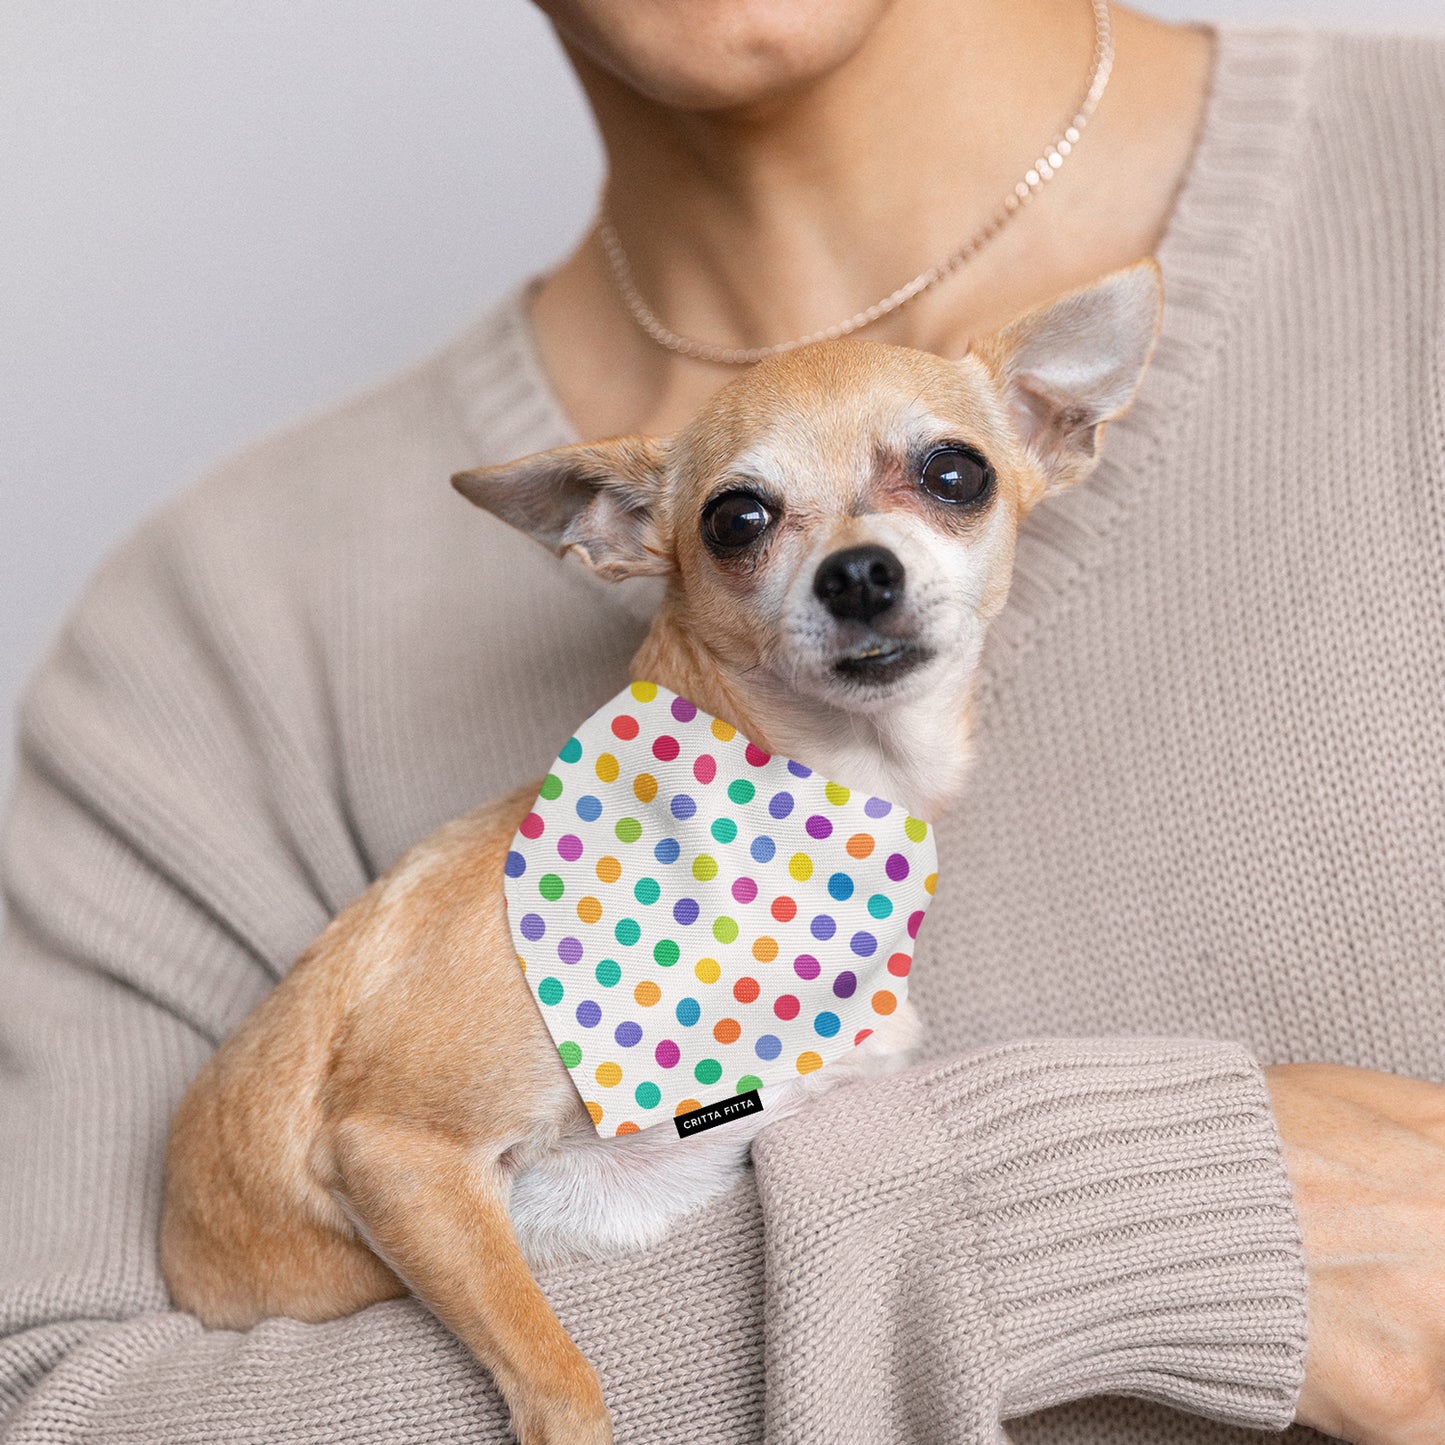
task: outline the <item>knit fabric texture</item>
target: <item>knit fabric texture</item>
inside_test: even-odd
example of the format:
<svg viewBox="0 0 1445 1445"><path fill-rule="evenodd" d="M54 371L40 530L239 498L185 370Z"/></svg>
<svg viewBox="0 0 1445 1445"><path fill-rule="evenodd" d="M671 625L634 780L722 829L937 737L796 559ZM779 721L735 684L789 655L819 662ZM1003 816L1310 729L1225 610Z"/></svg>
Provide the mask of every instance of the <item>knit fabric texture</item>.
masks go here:
<svg viewBox="0 0 1445 1445"><path fill-rule="evenodd" d="M909 981L928 1029L927 1058L904 1074L839 1090L759 1135L753 1171L707 1215L636 1256L551 1269L542 1284L602 1380L621 1442L872 1445L996 1442L1002 1420L1018 1445L1221 1445L1291 1421L1306 1342L1305 1279L1296 1219L1260 1063L1327 1059L1437 1079L1445 1074L1445 800L1439 701L1445 628L1445 390L1442 386L1442 143L1445 49L1441 42L1224 29L1203 133L1159 254L1168 294L1156 359L1090 481L1027 519L1011 598L990 635L976 707L977 761L960 804L936 828L945 870ZM617 693L656 596L643 584L604 585L455 498L449 474L573 439L539 369L520 292L422 367L223 466L155 517L101 569L29 690L3 852L8 918L0 972L0 1436L18 1442L503 1442L505 1416L491 1382L419 1304L397 1300L321 1326L276 1318L243 1333L208 1332L169 1305L156 1254L168 1120L190 1078L337 912L410 844L474 805L539 776L579 715Z"/></svg>

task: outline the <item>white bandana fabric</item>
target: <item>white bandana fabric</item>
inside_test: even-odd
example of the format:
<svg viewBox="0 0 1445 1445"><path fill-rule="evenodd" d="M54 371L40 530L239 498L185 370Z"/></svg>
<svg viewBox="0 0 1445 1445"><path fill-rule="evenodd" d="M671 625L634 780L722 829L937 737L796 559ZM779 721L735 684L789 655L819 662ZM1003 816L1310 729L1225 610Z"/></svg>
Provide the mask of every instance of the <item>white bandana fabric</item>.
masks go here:
<svg viewBox="0 0 1445 1445"><path fill-rule="evenodd" d="M767 754L729 725L655 683L636 681L588 719L561 750L506 857L505 889L509 922L525 977L600 1136L624 1135L819 1068L861 1043L904 1000L917 933L936 886L937 857L931 828L899 806L823 779L799 762Z"/></svg>

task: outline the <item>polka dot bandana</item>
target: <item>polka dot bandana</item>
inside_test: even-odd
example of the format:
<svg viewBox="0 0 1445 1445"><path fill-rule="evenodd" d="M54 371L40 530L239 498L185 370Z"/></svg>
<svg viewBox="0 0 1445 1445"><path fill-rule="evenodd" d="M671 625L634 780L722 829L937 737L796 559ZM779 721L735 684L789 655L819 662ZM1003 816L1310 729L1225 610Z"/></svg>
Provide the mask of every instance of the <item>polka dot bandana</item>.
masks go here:
<svg viewBox="0 0 1445 1445"><path fill-rule="evenodd" d="M505 865L506 910L525 977L600 1136L624 1135L743 1093L812 1072L861 1043L904 1000L916 937L937 880L933 830L900 806L823 779L799 762L765 753L730 725L652 682L636 682L591 716L561 750L512 843Z"/></svg>

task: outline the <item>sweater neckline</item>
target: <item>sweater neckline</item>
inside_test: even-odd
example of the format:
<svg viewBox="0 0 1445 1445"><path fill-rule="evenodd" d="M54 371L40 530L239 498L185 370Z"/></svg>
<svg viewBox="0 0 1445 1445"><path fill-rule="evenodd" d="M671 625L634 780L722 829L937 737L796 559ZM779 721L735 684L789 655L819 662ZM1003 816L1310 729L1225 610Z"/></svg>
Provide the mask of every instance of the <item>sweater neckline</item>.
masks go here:
<svg viewBox="0 0 1445 1445"><path fill-rule="evenodd" d="M1229 321L1290 188L1290 139L1298 131L1315 37L1309 30L1215 25L1215 60L1202 123L1167 226L1155 254L1163 270L1166 298L1156 352L1130 412L1111 425L1102 463L1083 486L1040 507L1026 520L1017 545L1011 600L991 627L981 667L976 720L982 725L989 696L1029 650L1051 615L1092 571L1108 538L1116 533L1137 493L1157 474L1167 445L1226 342ZM580 440L542 365L528 307L539 275L515 287L453 348L453 375L464 428L483 461L499 461Z"/></svg>

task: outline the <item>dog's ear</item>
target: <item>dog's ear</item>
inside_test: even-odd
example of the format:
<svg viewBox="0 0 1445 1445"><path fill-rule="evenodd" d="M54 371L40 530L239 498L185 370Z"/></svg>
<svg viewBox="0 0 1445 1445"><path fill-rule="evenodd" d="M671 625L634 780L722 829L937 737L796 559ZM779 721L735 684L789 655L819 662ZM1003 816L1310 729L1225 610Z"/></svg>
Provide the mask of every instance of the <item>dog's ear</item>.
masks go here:
<svg viewBox="0 0 1445 1445"><path fill-rule="evenodd" d="M650 437L626 437L558 448L504 464L454 474L451 484L472 502L538 539L560 555L572 552L597 574L610 580L671 571L674 559L657 521L657 506L663 481L664 455L662 444Z"/></svg>
<svg viewBox="0 0 1445 1445"><path fill-rule="evenodd" d="M1162 283L1158 265L1150 259L1113 273L1100 282L1032 312L974 345L973 353L984 361L1004 393L1022 438L1044 474L1046 493L1081 481L1095 468L1105 423L1123 413L1131 403L1151 355L1159 329L1162 305Z"/></svg>

